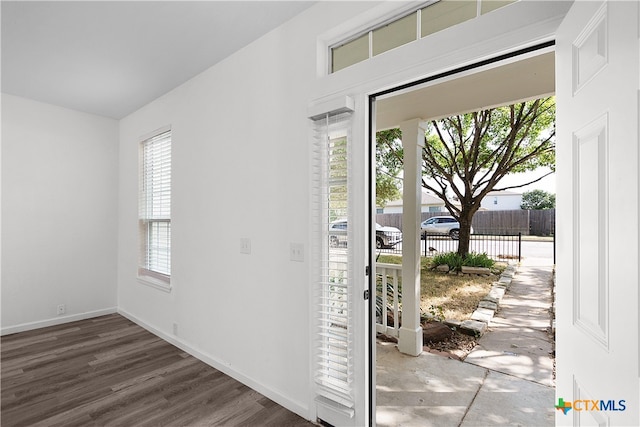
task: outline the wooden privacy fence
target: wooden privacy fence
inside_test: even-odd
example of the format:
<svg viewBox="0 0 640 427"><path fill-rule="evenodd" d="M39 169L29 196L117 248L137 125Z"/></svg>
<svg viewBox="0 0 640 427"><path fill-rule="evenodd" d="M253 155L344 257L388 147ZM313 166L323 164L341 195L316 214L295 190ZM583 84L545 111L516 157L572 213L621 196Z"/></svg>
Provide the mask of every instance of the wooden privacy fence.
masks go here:
<svg viewBox="0 0 640 427"><path fill-rule="evenodd" d="M530 215L529 222L530 230L529 234L531 235L542 236L555 235L555 209L550 209L546 210L529 210Z"/></svg>
<svg viewBox="0 0 640 427"><path fill-rule="evenodd" d="M555 209L548 209L546 210L517 210L495 211L478 211L474 216L472 223L475 234L492 234L496 235L505 234L515 234L545 236L555 235ZM391 213L389 214L376 214L376 221L383 226L392 226L402 229L402 213ZM422 221L431 217L449 215L449 212L422 212Z"/></svg>

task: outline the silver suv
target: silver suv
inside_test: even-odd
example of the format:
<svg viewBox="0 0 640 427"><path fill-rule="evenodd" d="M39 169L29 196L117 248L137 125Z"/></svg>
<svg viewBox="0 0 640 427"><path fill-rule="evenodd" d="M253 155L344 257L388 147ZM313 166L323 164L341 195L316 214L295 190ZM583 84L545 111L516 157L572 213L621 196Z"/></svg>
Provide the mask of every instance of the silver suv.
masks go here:
<svg viewBox="0 0 640 427"><path fill-rule="evenodd" d="M435 216L426 220L421 223L421 231L430 234L436 234L449 235L452 239L457 240L459 239L459 234L460 224L453 216ZM471 228L470 232L473 233L473 229Z"/></svg>
<svg viewBox="0 0 640 427"><path fill-rule="evenodd" d="M401 242L402 238L401 230L397 228L388 226L382 226L376 223L376 249L392 248L397 244ZM329 226L329 242L331 247L346 246L347 244L347 220L342 219L332 222Z"/></svg>

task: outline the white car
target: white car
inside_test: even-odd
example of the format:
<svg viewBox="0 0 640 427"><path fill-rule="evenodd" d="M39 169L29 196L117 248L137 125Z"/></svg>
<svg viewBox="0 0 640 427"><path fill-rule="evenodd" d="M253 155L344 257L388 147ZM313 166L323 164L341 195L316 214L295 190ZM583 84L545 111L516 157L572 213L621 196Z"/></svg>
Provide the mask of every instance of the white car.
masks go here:
<svg viewBox="0 0 640 427"><path fill-rule="evenodd" d="M401 230L395 227L387 226L382 226L376 223L376 249L391 248L393 247L402 240ZM347 242L347 220L338 220L333 222L329 226L329 242L331 247L346 246Z"/></svg>
<svg viewBox="0 0 640 427"><path fill-rule="evenodd" d="M436 234L449 235L453 239L458 241L459 237L460 223L452 216L435 216L426 220L421 223L421 231L430 234ZM473 233L473 228L471 228L470 233Z"/></svg>

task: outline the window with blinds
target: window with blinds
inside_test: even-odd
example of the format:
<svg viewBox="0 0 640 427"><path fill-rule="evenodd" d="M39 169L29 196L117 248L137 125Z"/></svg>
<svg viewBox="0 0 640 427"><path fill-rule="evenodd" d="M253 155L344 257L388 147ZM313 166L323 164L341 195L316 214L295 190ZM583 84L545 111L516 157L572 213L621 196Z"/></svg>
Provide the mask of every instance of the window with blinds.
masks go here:
<svg viewBox="0 0 640 427"><path fill-rule="evenodd" d="M316 120L314 126L314 215L317 228L318 253L315 257L317 278L314 293L316 300L316 331L315 377L317 401L333 408L348 416L353 417L355 407L353 384L354 366L353 349L352 288L350 283L351 271L350 235L348 225L350 217L349 200L349 156L351 113L341 113Z"/></svg>
<svg viewBox="0 0 640 427"><path fill-rule="evenodd" d="M140 142L139 212L139 228L140 250L138 274L140 278L151 281L157 284L168 286L170 281L171 269L171 130L166 130Z"/></svg>

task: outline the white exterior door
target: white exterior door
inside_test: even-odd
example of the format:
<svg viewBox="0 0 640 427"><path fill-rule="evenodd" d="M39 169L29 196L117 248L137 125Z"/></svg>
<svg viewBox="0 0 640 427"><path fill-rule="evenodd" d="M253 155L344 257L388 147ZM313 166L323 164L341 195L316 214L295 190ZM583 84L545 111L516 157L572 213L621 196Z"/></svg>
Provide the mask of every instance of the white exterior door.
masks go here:
<svg viewBox="0 0 640 427"><path fill-rule="evenodd" d="M556 407L560 406L555 419L558 425L640 425L639 388L639 317L638 268L639 230L638 226L639 164L638 142L639 124L639 9L637 1L576 1L558 30L556 59L558 200L557 337L557 377Z"/></svg>

